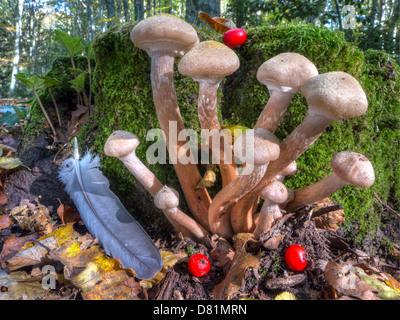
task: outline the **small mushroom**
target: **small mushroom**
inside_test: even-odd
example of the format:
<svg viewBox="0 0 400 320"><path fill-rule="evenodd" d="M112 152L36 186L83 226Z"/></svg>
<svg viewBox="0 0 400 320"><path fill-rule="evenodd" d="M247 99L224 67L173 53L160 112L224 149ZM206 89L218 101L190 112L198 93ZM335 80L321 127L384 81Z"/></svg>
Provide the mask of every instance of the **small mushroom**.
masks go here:
<svg viewBox="0 0 400 320"><path fill-rule="evenodd" d="M141 21L132 29L131 36L131 40L140 48L147 51L151 59L151 81L153 93L153 98L160 126L165 135L167 147L171 158L177 159L178 154L186 154L185 150L179 150L182 148L187 148L187 141L176 141L176 145L170 145L170 131L169 129L170 121L176 124L177 134L185 130L177 101L173 75L174 75L174 57L181 56L200 42L194 28L183 20L170 14L163 14L150 17ZM185 165L179 161L173 161L175 170L189 207L192 213L201 224L208 227L208 211L211 200L205 188L196 188L201 178L201 177L194 159Z"/></svg>
<svg viewBox="0 0 400 320"><path fill-rule="evenodd" d="M263 111L260 115L254 127L257 128L263 128L273 133L278 126L293 96L300 91L304 82L310 78L318 75L318 71L314 64L305 57L297 53L287 52L278 55L268 60L261 65L257 72L257 80L267 86L270 93L270 97Z"/></svg>
<svg viewBox="0 0 400 320"><path fill-rule="evenodd" d="M301 90L309 105L309 109L305 119L300 124L292 133L281 142L280 147L280 154L278 159L271 162L265 175L259 184L251 190L250 194L243 194L236 205L240 207L245 208L248 203L253 203L263 188L267 185L287 166L307 150L315 141L332 121L353 118L361 115L365 113L368 106L368 102L364 91L356 79L350 75L344 72L329 72L309 79L304 84ZM228 210L231 203L228 203L228 207L221 208L221 211Z"/></svg>
<svg viewBox="0 0 400 320"><path fill-rule="evenodd" d="M237 169L233 157L231 148L224 149L226 143L224 143L224 136L220 134L221 128L218 117L217 106L217 93L219 85L223 78L233 73L239 68L240 64L239 59L234 51L222 43L214 41L205 41L195 46L184 55L180 61L178 67L178 71L183 75L188 76L199 83L198 114L201 127L204 130L210 130L209 143L210 149L218 155L220 169L222 178L223 186L227 185L238 176ZM214 150L212 147L213 136L221 141L219 145L219 150Z"/></svg>
<svg viewBox="0 0 400 320"><path fill-rule="evenodd" d="M206 238L210 234L204 228L195 221L182 212L178 207L179 205L179 195L177 191L167 186L163 186L157 193L154 198L154 202L156 207L162 210L164 214L169 221L174 227L174 228L177 233L181 232L183 236L188 237L195 241L204 242Z"/></svg>
<svg viewBox="0 0 400 320"><path fill-rule="evenodd" d="M136 135L122 130L119 130L112 133L107 140L104 147L105 154L120 159L123 163L134 176L153 197L160 199L160 192L166 188L144 164L140 160L136 155L135 151L140 142ZM179 198L176 191L170 188L167 189L170 198L164 197L166 206L163 210L164 214L173 226L175 230L194 240L203 242L205 238L209 233L194 220L181 211L178 207L179 203ZM170 204L176 204L171 210L166 210L168 202ZM162 206L158 200L154 202L159 209ZM175 199L171 194L171 192L176 194ZM169 202L165 201L169 199Z"/></svg>
<svg viewBox="0 0 400 320"><path fill-rule="evenodd" d="M359 187L368 188L374 183L375 177L374 170L372 165L368 158L361 154L353 152L345 151L337 154L332 158L330 163L333 173L316 183L302 188L294 190L294 200L287 205L286 209L292 211L304 205L313 203L328 197L348 184Z"/></svg>
<svg viewBox="0 0 400 320"><path fill-rule="evenodd" d="M244 229L243 224L243 218L240 214L236 219L230 217L229 212L223 209L229 207L255 186L264 175L268 166L269 162L275 159L279 156L279 141L273 134L266 130L259 128L248 130L234 141L234 146L235 154L237 154L236 150L251 151L252 155L246 153L246 164L247 170L253 163L253 169L251 173L245 175L241 175L221 190L214 198L211 204L209 214L209 224L212 232L226 239L231 239L234 230L240 230Z"/></svg>
<svg viewBox="0 0 400 320"><path fill-rule="evenodd" d="M121 130L117 130L112 133L107 140L104 146L104 151L107 156L115 157L122 161L123 163L134 176L153 197L154 197L159 190L164 186L145 165L141 161L136 155L135 150L139 146L140 142L137 136L131 133Z"/></svg>
<svg viewBox="0 0 400 320"><path fill-rule="evenodd" d="M260 211L257 224L253 234L257 240L261 234L269 231L274 222L282 218L282 213L279 205L288 200L289 194L287 187L281 182L276 180L267 185L262 191L260 195L263 200L264 198L264 203Z"/></svg>

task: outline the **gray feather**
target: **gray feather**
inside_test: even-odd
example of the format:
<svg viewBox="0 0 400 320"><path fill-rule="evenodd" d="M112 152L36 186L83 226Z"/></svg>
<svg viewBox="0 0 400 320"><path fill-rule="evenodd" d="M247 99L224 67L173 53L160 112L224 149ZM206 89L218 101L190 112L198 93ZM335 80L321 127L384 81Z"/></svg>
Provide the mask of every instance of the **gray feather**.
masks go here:
<svg viewBox="0 0 400 320"><path fill-rule="evenodd" d="M59 175L60 180L66 185L65 189L74 202L86 227L93 236L98 238L107 253L113 257L119 259L123 267L128 268L132 268L136 273L138 278L145 279L151 279L162 269L163 261L158 250L151 239L140 225L129 213L122 204L116 195L110 190L108 181L99 169L100 165L100 160L98 156L91 155L88 151L80 161L79 154L76 141L75 150L75 157L64 161L60 170Z"/></svg>

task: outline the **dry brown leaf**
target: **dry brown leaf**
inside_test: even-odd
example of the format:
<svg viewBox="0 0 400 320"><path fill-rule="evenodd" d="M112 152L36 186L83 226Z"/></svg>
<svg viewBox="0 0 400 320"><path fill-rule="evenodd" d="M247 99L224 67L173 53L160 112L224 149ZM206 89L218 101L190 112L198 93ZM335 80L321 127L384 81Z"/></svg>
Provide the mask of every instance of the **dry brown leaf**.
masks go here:
<svg viewBox="0 0 400 320"><path fill-rule="evenodd" d="M230 299L233 295L237 293L241 286L244 278L245 272L247 268L257 268L259 265L261 257L261 252L256 257L252 254L247 252L246 248L249 242L257 242L252 238L252 234L242 233L235 236L235 255L231 267L224 280L215 287L214 292L214 299L219 300Z"/></svg>
<svg viewBox="0 0 400 320"><path fill-rule="evenodd" d="M315 223L317 227L325 230L329 230L335 232L339 229L341 223L345 222L345 214L343 209L341 209L324 214L321 216L314 218ZM318 210L329 206L333 206L335 204L328 198L324 198L324 199L317 202L317 206L314 209L314 213Z"/></svg>
<svg viewBox="0 0 400 320"><path fill-rule="evenodd" d="M2 230L8 228L12 223L12 222L9 216L7 215L0 215L0 230Z"/></svg>
<svg viewBox="0 0 400 320"><path fill-rule="evenodd" d="M210 242L212 249L210 255L213 260L218 262L223 269L225 275L228 272L231 266L232 261L235 255L235 252L229 242L223 238L222 238L217 235L213 235L211 238L211 242Z"/></svg>
<svg viewBox="0 0 400 320"><path fill-rule="evenodd" d="M8 201L7 195L3 192L5 191L0 191L0 205L3 205L7 203Z"/></svg>
<svg viewBox="0 0 400 320"><path fill-rule="evenodd" d="M15 235L11 235L4 243L2 250L0 254L0 260L2 263L2 267L4 268L6 267L3 263L15 256L21 249L24 245L33 241L39 238L38 234L34 233L36 234L33 234L21 237L16 237Z"/></svg>
<svg viewBox="0 0 400 320"><path fill-rule="evenodd" d="M339 296L343 295L348 296L352 296L361 299L366 296L370 297L371 295L367 292L375 292L374 288L362 280L360 278L356 273L353 265L342 265L338 263L334 262L328 262L325 269L324 274L325 280L338 292ZM376 299L379 300L379 298L375 296Z"/></svg>
<svg viewBox="0 0 400 320"><path fill-rule="evenodd" d="M81 221L81 218L79 214L73 207L66 205L62 204L60 200L58 199L60 203L60 205L57 210L57 213L61 220L63 224L69 223L70 222L74 222Z"/></svg>

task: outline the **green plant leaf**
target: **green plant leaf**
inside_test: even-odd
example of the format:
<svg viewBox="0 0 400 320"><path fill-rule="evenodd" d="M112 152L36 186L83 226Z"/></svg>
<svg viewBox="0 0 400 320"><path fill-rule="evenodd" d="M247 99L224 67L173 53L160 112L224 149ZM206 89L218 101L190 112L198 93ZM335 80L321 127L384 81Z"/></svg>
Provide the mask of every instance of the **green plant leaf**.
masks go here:
<svg viewBox="0 0 400 320"><path fill-rule="evenodd" d="M27 100L24 101L20 100L22 101L17 101L17 104L27 104L31 105L35 100L35 98L34 98Z"/></svg>
<svg viewBox="0 0 400 320"><path fill-rule="evenodd" d="M12 113L9 111L5 113L0 117L0 125L2 125L6 124L9 126L11 126L17 123L18 123L19 119L17 114L13 113Z"/></svg>
<svg viewBox="0 0 400 320"><path fill-rule="evenodd" d="M94 58L93 43L91 41L84 39L83 38L82 42L85 47L85 55L89 58L91 59Z"/></svg>
<svg viewBox="0 0 400 320"><path fill-rule="evenodd" d="M84 71L78 68L69 68L70 71L76 76L77 76L83 72Z"/></svg>
<svg viewBox="0 0 400 320"><path fill-rule="evenodd" d="M72 88L78 92L80 93L83 92L83 91L85 87L85 82L88 75L88 73L86 72L81 72L74 80L68 81L72 84Z"/></svg>
<svg viewBox="0 0 400 320"><path fill-rule="evenodd" d="M44 80L44 86L47 88L49 88L63 84L62 83L62 82L56 79L50 77L44 76L39 77Z"/></svg>
<svg viewBox="0 0 400 320"><path fill-rule="evenodd" d="M40 76L36 75L29 74L25 73L19 73L21 74L16 74L15 77L29 87L30 89L35 90L39 90L44 88L44 81Z"/></svg>
<svg viewBox="0 0 400 320"><path fill-rule="evenodd" d="M63 32L58 30L55 30L55 34L58 39L61 43L67 50L70 56L72 57L77 54L80 54L85 48L84 44L82 42L82 38L76 38L72 37L66 33Z"/></svg>
<svg viewBox="0 0 400 320"><path fill-rule="evenodd" d="M27 117L27 113L28 113L26 108L14 106L12 106L18 118L21 120L25 119Z"/></svg>

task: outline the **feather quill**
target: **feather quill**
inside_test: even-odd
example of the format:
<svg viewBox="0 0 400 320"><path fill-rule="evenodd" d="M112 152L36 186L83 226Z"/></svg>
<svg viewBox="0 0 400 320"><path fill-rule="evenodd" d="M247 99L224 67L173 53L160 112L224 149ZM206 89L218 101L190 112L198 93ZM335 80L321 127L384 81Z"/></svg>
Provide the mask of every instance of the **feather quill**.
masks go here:
<svg viewBox="0 0 400 320"><path fill-rule="evenodd" d="M129 213L109 187L109 182L99 169L100 165L100 158L87 152L80 161L77 139L75 138L74 158L65 160L59 172L59 178L66 185L65 189L74 202L86 227L92 235L98 239L108 254L120 260L123 267L131 268L135 271L138 278L145 279L151 279L162 269L163 261L158 250L151 239L140 225Z"/></svg>

